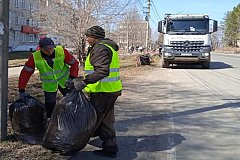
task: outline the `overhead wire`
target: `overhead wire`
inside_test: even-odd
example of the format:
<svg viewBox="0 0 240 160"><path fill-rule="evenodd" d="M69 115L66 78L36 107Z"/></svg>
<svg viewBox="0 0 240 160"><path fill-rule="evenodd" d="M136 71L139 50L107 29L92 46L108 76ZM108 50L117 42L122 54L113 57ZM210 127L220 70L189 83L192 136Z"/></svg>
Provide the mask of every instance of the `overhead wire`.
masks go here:
<svg viewBox="0 0 240 160"><path fill-rule="evenodd" d="M125 10L126 7L129 6L132 0L127 0L129 1L125 4L127 5L123 5L125 6L117 13L111 16L113 18L118 16L121 15L120 13ZM104 21L100 26L104 25L105 23Z"/></svg>
<svg viewBox="0 0 240 160"><path fill-rule="evenodd" d="M153 5L153 9L155 10L153 10L155 15L157 16L159 21L161 20L161 17L160 17L158 12L153 1L151 1Z"/></svg>
<svg viewBox="0 0 240 160"><path fill-rule="evenodd" d="M141 3L142 2L137 0L137 4L140 5L141 8L143 8L143 4Z"/></svg>
<svg viewBox="0 0 240 160"><path fill-rule="evenodd" d="M136 0L137 3L136 3L138 7L141 12L139 12L141 16L142 15L143 15L144 12L143 7L144 9L142 2L140 0Z"/></svg>
<svg viewBox="0 0 240 160"><path fill-rule="evenodd" d="M129 4L130 6L130 4L132 0L129 0L126 5L122 8L123 9L119 11L118 14L120 14Z"/></svg>

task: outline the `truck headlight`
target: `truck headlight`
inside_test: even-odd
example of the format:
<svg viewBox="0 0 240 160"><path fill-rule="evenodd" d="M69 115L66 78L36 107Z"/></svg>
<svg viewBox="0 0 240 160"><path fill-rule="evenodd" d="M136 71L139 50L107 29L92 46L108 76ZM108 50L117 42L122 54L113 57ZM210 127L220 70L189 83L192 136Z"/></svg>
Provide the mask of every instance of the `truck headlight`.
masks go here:
<svg viewBox="0 0 240 160"><path fill-rule="evenodd" d="M208 57L209 55L209 53L202 53L202 57Z"/></svg>
<svg viewBox="0 0 240 160"><path fill-rule="evenodd" d="M164 55L167 56L172 56L172 53L165 52Z"/></svg>
<svg viewBox="0 0 240 160"><path fill-rule="evenodd" d="M166 48L166 46L162 48L163 53L164 52L168 52L172 50L172 47L167 46Z"/></svg>

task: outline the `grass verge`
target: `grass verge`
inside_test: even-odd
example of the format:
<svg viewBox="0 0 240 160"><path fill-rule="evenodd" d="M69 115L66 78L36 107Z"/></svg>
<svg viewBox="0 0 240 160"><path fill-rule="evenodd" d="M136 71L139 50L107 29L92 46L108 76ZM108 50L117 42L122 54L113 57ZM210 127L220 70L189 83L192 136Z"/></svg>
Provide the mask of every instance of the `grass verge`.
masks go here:
<svg viewBox="0 0 240 160"><path fill-rule="evenodd" d="M69 159L69 157L60 155L56 153L52 153L51 151L44 148L40 145L31 145L18 141L14 138L13 131L10 122L8 118L8 138L6 141L0 142L0 155L1 155L0 159L7 160L19 160L17 159L34 160L62 160ZM158 56L153 57L154 62L150 65L141 66L137 67L135 65L135 56L127 56L120 59L120 75L122 82L126 85L129 80L133 79L138 76L142 75L148 72L148 71L157 67L160 60ZM34 73L30 79L26 89L28 93L40 100L42 102L44 102L44 97L43 92L41 88L41 84L38 73ZM13 78L9 78L8 89L8 104L10 104L19 98L17 84L18 86L18 76ZM57 99L62 98L61 94L58 94ZM82 71L79 72L82 73Z"/></svg>

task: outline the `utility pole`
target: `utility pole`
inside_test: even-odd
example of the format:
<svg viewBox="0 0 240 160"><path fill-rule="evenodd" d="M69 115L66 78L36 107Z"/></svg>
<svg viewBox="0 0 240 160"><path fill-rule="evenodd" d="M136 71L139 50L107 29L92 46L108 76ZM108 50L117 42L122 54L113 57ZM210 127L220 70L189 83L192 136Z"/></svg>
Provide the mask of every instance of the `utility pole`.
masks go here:
<svg viewBox="0 0 240 160"><path fill-rule="evenodd" d="M8 56L9 30L9 0L0 0L0 139L1 141L6 139L7 135L7 105L8 87Z"/></svg>
<svg viewBox="0 0 240 160"><path fill-rule="evenodd" d="M146 51L148 54L149 44L149 34L150 30L149 32L150 28L149 26L150 14L150 0L148 0L147 8L147 12L144 13L148 13L146 15L145 21L146 19L147 25L147 26L146 29L147 27L146 32Z"/></svg>
<svg viewBox="0 0 240 160"><path fill-rule="evenodd" d="M127 20L126 18L127 22L127 51L128 53L129 45L129 17L127 12Z"/></svg>

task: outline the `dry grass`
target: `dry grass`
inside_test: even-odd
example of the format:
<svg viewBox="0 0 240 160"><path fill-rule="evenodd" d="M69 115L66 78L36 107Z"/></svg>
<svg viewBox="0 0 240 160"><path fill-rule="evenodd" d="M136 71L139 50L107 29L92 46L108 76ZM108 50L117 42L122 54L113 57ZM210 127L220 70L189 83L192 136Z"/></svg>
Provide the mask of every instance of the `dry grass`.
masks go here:
<svg viewBox="0 0 240 160"><path fill-rule="evenodd" d="M136 55L132 55L134 56L130 56L123 58L125 59L121 59L121 63L120 72L121 79L122 81L126 81L132 79L137 76L142 75L147 71L151 69L152 68L157 67L158 63L159 65L160 58L158 56L154 55L153 58L154 62L149 65L141 65L137 67L136 68L136 63L135 58L136 60Z"/></svg>
<svg viewBox="0 0 240 160"><path fill-rule="evenodd" d="M9 68L10 67L14 67L23 66L27 60L28 59L16 59L14 60L9 60L8 63Z"/></svg>
<svg viewBox="0 0 240 160"><path fill-rule="evenodd" d="M49 159L53 160L57 160L61 159L62 160L70 158L66 157L60 155L56 153L53 153L49 150L45 149L40 145L32 145L26 144L20 141L15 140L11 126L10 122L8 120L8 135L9 135L7 140L0 143L0 159L7 160L16 160L20 159L31 160L49 160ZM137 76L145 74L145 73L158 65L159 61L159 56L154 56L153 61L155 62L150 65L135 67L135 56L126 56L120 60L121 67L120 70L120 74L121 78L124 83L136 77ZM31 78L28 84L26 89L28 93L29 93L41 101L44 102L43 92L41 88L41 84L39 78L39 76L36 72ZM12 103L19 98L17 84L18 86L18 77L13 78L9 78L8 91L8 104ZM18 60L9 62L13 65L24 64L24 60ZM62 95L58 94L58 99L60 99ZM79 72L82 73L82 71Z"/></svg>

